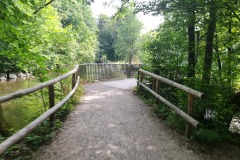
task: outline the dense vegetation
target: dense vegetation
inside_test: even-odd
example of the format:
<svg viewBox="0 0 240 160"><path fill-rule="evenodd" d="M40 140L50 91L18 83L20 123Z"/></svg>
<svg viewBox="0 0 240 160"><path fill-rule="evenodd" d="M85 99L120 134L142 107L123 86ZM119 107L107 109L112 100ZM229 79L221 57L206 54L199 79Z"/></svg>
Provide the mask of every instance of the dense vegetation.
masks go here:
<svg viewBox="0 0 240 160"><path fill-rule="evenodd" d="M136 15L134 12L133 8L130 6L124 6L126 7L122 8L121 12L117 12L114 16L110 17L108 17L105 15L100 15L98 19L98 29L99 27L98 36L99 45L98 56L98 62L101 62L105 60L112 61L125 61L125 62L130 64L134 61L136 62L139 56L138 55L140 48L140 33L142 26L141 22L137 19Z"/></svg>
<svg viewBox="0 0 240 160"><path fill-rule="evenodd" d="M143 10L145 12L164 16L165 21L159 27L156 31L148 33L145 37L145 43L143 44L142 57L143 62L148 70L161 75L177 82L184 84L204 93L205 97L202 101L195 101L194 116L204 126L195 132L194 137L199 140L204 142L211 143L221 142L227 140L239 145L240 139L236 132L235 134L228 132L231 119L240 115L240 105L239 101L240 97L239 90L240 86L239 82L240 70L240 48L239 41L240 13L238 0L231 1L225 0L209 0L205 1L197 0L186 0L180 1L170 0L154 0L150 2L137 4L139 10ZM186 111L187 96L179 93L168 87L163 86L161 94L172 102ZM155 107L156 111L174 127L184 129L184 123L177 123L179 117L175 114L166 109L161 105Z"/></svg>
<svg viewBox="0 0 240 160"><path fill-rule="evenodd" d="M0 2L0 64L0 73L6 73L6 74L22 72L32 72L36 79L41 82L46 81L61 74L65 73L76 64L91 63L95 61L99 62L98 55L107 55L101 52L101 36L98 35L102 31L99 26L101 22L93 18L89 5L91 1L79 0L16 0L4 0ZM112 16L106 18L111 21L112 29L116 31L115 38L116 42L113 43L114 50L112 54L116 53L119 58L107 59L112 61L123 60L127 60L131 63L133 55L137 54L137 49L136 45L140 32L141 24L136 18L132 9L126 7L126 12L118 15L115 20ZM7 159L27 159L31 158L30 153L40 145L51 139L53 130L61 126L61 121L72 108L77 99L73 98L57 112L55 128L50 128L47 121L40 126L31 134L26 137L22 143L14 146L9 150L0 158ZM0 106L0 142L12 134L17 130L12 130L5 120L2 106ZM37 98L42 100L42 106L38 106L47 109L49 105L48 102L48 92L46 88L29 96L18 99L18 102L25 101L22 99L32 99ZM70 83L69 79L55 85L55 95L56 101L61 100L69 91ZM131 46L125 47L126 42L122 37L127 35L129 43L131 40ZM137 22L136 28L132 30L131 26L133 26ZM134 52L129 51L131 47L134 47ZM124 30L130 30L126 34ZM103 58L99 57L101 63ZM32 119L36 118L32 114Z"/></svg>
<svg viewBox="0 0 240 160"><path fill-rule="evenodd" d="M41 82L45 81L71 70L75 64L93 62L95 58L95 51L97 48L97 38L96 34L97 28L97 24L92 15L90 7L82 0L63 0L59 1L33 0L4 0L0 2L0 49L0 73L16 73L20 71L25 72L32 72L36 78ZM76 98L73 98L59 110L56 115L56 122L55 127L50 128L48 122L45 122L24 139L23 143L14 146L3 155L0 159L31 159L29 153L48 140L53 136L52 131L61 126L61 121L73 107L77 100ZM71 81L68 79L59 84L55 84L55 95L56 101L62 100L69 91L71 87ZM1 142L17 130L12 130L5 121L3 113L2 106L0 106L0 120L1 118L0 129L1 133L0 138ZM35 98L42 99L44 105L38 107L48 108L48 92L46 88L39 92L23 97L31 100ZM25 102L19 98L18 103ZM32 115L32 119L37 118Z"/></svg>
<svg viewBox="0 0 240 160"><path fill-rule="evenodd" d="M16 1L10 0L4 0L0 2L0 21L1 19L0 26L1 30L0 35L0 54L1 58L0 63L1 66L0 73L6 73L15 72L21 70L25 71L27 70L34 71L43 69L56 67L56 64L60 65L67 64L71 66L84 62L92 62L95 57L95 51L97 43L96 34L97 27L95 21L92 17L91 9L85 5L83 0L74 1L64 0L51 2L53 3L44 7L44 5L49 1L41 0L22 0ZM39 10L42 6L43 8Z"/></svg>

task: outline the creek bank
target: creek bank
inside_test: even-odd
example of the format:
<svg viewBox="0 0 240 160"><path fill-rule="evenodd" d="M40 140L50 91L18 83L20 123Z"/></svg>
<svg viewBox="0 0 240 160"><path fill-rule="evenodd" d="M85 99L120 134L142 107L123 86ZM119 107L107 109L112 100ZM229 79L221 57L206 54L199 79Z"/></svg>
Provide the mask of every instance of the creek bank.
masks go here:
<svg viewBox="0 0 240 160"><path fill-rule="evenodd" d="M20 72L16 73L0 73L0 81L15 80L18 78L23 79L32 77L31 76L31 74L27 72L26 73Z"/></svg>

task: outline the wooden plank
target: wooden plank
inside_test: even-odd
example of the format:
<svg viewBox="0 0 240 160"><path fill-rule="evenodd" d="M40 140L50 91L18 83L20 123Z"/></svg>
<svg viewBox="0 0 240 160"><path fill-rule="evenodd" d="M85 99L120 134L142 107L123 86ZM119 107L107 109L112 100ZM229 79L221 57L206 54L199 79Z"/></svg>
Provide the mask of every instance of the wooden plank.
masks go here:
<svg viewBox="0 0 240 160"><path fill-rule="evenodd" d="M43 83L42 83L30 88L17 91L4 96L0 97L0 103L2 103L16 98L21 97L28 94L32 93L42 88L47 87L56 83L70 76L77 71L79 66L77 65L74 69L67 73L58 77Z"/></svg>
<svg viewBox="0 0 240 160"><path fill-rule="evenodd" d="M188 95L188 109L187 114L190 116L194 115L193 114L193 97L194 99L193 95L189 94ZM186 128L185 135L187 138L191 138L190 137L192 133L192 125L189 123L187 123Z"/></svg>
<svg viewBox="0 0 240 160"><path fill-rule="evenodd" d="M186 120L192 125L196 128L199 124L199 122L198 121L194 119L190 116L181 110L171 103L161 96L159 95L155 92L142 83L140 81L139 83L140 85L151 93L162 102L172 109L173 110L183 118Z"/></svg>
<svg viewBox="0 0 240 160"><path fill-rule="evenodd" d="M142 69L139 69L139 71L143 73L159 80L160 80L160 81L175 87L183 91L191 94L199 98L203 98L203 93L199 92L188 87L182 85L170 80L165 78L149 72Z"/></svg>
<svg viewBox="0 0 240 160"><path fill-rule="evenodd" d="M62 100L53 107L44 113L40 116L25 127L4 141L0 144L0 155L4 153L4 151L21 140L27 135L35 128L45 120L51 115L59 109L74 93L76 90L78 86L80 78L78 76L76 84L73 90Z"/></svg>

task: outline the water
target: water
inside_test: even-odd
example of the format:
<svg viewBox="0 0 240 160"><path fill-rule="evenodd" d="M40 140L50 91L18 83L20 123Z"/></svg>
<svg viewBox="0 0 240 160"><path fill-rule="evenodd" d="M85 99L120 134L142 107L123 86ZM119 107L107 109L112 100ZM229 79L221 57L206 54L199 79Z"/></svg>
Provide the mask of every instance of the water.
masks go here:
<svg viewBox="0 0 240 160"><path fill-rule="evenodd" d="M25 126L42 113L43 113L45 109L43 106L43 101L42 103L40 92L35 92L37 93L30 94L30 95L15 99L1 104L1 105L3 112L3 118L4 118L6 122L8 127L13 131L17 131ZM37 83L35 79L31 78L29 79L24 80L22 79L18 79L14 81L6 81L4 82L0 81L0 96L6 95L15 91L22 89L29 88L36 85Z"/></svg>

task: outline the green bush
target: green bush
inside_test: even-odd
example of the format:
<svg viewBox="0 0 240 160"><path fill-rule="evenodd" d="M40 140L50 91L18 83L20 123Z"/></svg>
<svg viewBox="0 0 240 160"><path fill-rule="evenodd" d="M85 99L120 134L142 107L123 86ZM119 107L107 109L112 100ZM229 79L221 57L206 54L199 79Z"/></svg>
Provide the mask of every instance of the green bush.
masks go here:
<svg viewBox="0 0 240 160"><path fill-rule="evenodd" d="M166 120L168 125L172 128L177 129L181 131L183 131L185 129L186 125L186 121L176 113L173 111L171 111L167 117L167 118Z"/></svg>
<svg viewBox="0 0 240 160"><path fill-rule="evenodd" d="M213 144L217 144L221 142L222 142L222 138L220 134L217 132L213 130L204 128L202 128L194 132L193 137L193 138L199 142L206 144L213 145Z"/></svg>

